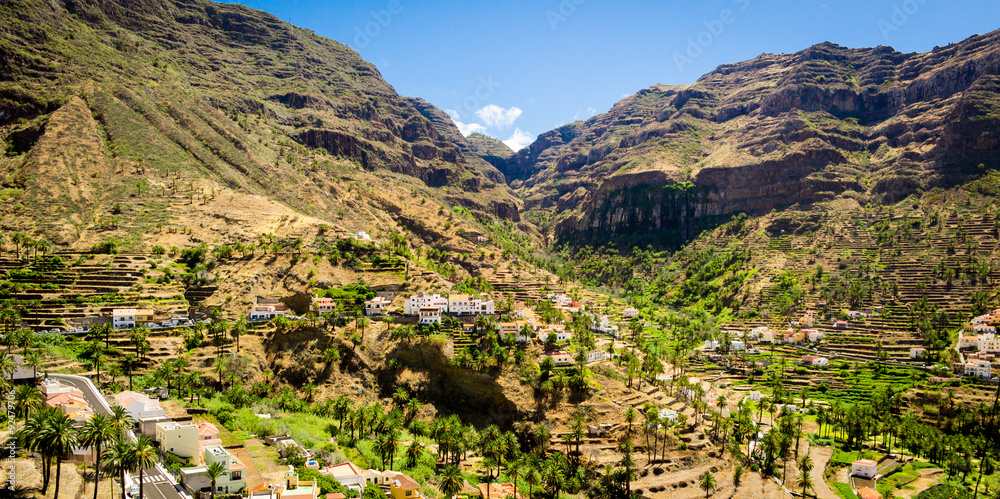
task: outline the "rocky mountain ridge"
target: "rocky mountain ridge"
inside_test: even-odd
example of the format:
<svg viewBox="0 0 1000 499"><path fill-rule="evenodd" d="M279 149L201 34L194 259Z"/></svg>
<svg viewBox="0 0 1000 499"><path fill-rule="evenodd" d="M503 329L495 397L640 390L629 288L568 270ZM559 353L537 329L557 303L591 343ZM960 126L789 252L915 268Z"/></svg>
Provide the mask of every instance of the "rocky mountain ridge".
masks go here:
<svg viewBox="0 0 1000 499"><path fill-rule="evenodd" d="M494 162L524 200L526 216L535 221L547 220L556 241L590 245L619 240L636 241L623 236L639 234L642 242L675 247L735 212L763 212L792 205L807 206L843 198L862 206L871 202L896 202L923 190L960 184L1000 164L997 154L1000 120L1000 32L992 32L925 53L904 54L887 47L850 49L826 42L789 55L764 54L752 60L721 66L689 86L654 85L618 102L609 112L547 132L505 162Z"/></svg>
<svg viewBox="0 0 1000 499"><path fill-rule="evenodd" d="M477 156L444 112L421 100L399 96L374 67L342 44L288 24L271 15L236 4L219 4L203 0L81 1L17 0L0 5L0 22L6 27L0 35L0 137L7 145L7 153L0 161L0 181L6 189L5 229L36 228L58 244L73 244L112 216L123 225L143 224L132 209L113 210L113 206L136 205L144 190L170 207L214 197L222 189L275 201L298 213L322 220L353 219L371 226L370 212L383 221L406 209L405 197L428 198L468 209L479 216L519 221L519 204L499 170ZM58 149L36 147L56 140L84 160L62 158Z"/></svg>

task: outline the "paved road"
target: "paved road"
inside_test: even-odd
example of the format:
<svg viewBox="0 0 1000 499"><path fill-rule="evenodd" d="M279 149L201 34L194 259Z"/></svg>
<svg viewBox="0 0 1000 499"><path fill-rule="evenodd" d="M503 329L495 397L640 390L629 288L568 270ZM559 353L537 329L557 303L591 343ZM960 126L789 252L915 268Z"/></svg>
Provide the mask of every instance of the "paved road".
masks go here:
<svg viewBox="0 0 1000 499"><path fill-rule="evenodd" d="M172 476L160 463L155 468L147 471L143 477L143 492L144 498L155 499L191 499L175 481ZM86 399L96 413L107 414L111 413L111 408L107 401L89 379L80 376L57 374L49 374L50 377L74 386L82 391ZM138 473L131 475L134 481L138 484ZM129 436L134 442L136 439L135 434L130 432Z"/></svg>

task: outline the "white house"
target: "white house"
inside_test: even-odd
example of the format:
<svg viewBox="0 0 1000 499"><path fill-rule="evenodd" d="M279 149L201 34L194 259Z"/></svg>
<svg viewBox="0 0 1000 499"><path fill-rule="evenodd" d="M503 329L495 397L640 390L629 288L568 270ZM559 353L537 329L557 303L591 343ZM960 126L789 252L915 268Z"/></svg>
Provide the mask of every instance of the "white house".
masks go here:
<svg viewBox="0 0 1000 499"><path fill-rule="evenodd" d="M766 328L759 332L760 342L773 343L775 333L772 329Z"/></svg>
<svg viewBox="0 0 1000 499"><path fill-rule="evenodd" d="M473 296L466 294L450 294L447 299L447 309L448 313L456 315L492 315L495 311L495 303L491 300L485 300L479 297Z"/></svg>
<svg viewBox="0 0 1000 499"><path fill-rule="evenodd" d="M707 351L714 351L719 348L719 342L716 340L705 340L704 345L704 350Z"/></svg>
<svg viewBox="0 0 1000 499"><path fill-rule="evenodd" d="M438 308L439 312L447 312L448 308L448 299L438 294L431 295L421 293L411 296L406 299L404 303L404 315L413 316L419 315L421 309L427 307L434 307Z"/></svg>
<svg viewBox="0 0 1000 499"><path fill-rule="evenodd" d="M568 353L564 351L561 351L551 355L550 357L555 365L571 365L575 363L573 356Z"/></svg>
<svg viewBox="0 0 1000 499"><path fill-rule="evenodd" d="M978 335L963 335L960 339L958 345L959 349L966 348L979 348L979 341L980 339Z"/></svg>
<svg viewBox="0 0 1000 499"><path fill-rule="evenodd" d="M206 465L190 468L184 468L179 471L181 484L192 494L207 492L211 493L211 480L207 474L208 466L214 463L221 463L226 472L216 479L216 494L237 494L246 487L246 467L239 460L220 445L214 445L203 448L203 461Z"/></svg>
<svg viewBox="0 0 1000 499"><path fill-rule="evenodd" d="M250 321L266 321L274 319L279 316L286 316L290 310L288 306L282 303L277 299L267 299L258 297L254 306L249 315Z"/></svg>
<svg viewBox="0 0 1000 499"><path fill-rule="evenodd" d="M141 393L130 391L124 391L114 395L112 401L114 405L124 407L131 417L136 421L142 418L146 418L166 415L164 411L157 400L153 400Z"/></svg>
<svg viewBox="0 0 1000 499"><path fill-rule="evenodd" d="M822 367L828 365L828 358L812 355L803 356L801 363L806 365L818 367Z"/></svg>
<svg viewBox="0 0 1000 499"><path fill-rule="evenodd" d="M624 309L622 314L623 318L627 318L626 319L638 317L639 313L640 312L636 309L632 307L627 307L629 308Z"/></svg>
<svg viewBox="0 0 1000 499"><path fill-rule="evenodd" d="M318 314L321 314L327 312L333 312L336 307L336 302L332 298L326 297L313 297L311 300L311 304L310 309Z"/></svg>
<svg viewBox="0 0 1000 499"><path fill-rule="evenodd" d="M989 361L981 360L975 360L977 361L970 362L965 365L964 374L967 376L974 376L989 379L992 375L992 365Z"/></svg>
<svg viewBox="0 0 1000 499"><path fill-rule="evenodd" d="M927 352L925 348L914 347L910 349L909 355L911 359L919 359L925 357Z"/></svg>
<svg viewBox="0 0 1000 499"><path fill-rule="evenodd" d="M134 327L138 324L145 324L153 321L153 311L148 309L112 309L112 322L113 328L130 328Z"/></svg>
<svg viewBox="0 0 1000 499"><path fill-rule="evenodd" d="M377 296L374 298L364 302L365 312L366 316L382 315L385 309L392 301L382 296Z"/></svg>
<svg viewBox="0 0 1000 499"><path fill-rule="evenodd" d="M439 307L429 306L419 308L418 315L420 324L432 324L441 322L441 310Z"/></svg>
<svg viewBox="0 0 1000 499"><path fill-rule="evenodd" d="M760 401L762 397L762 393L758 391L751 391L746 394L746 398L754 402L758 402Z"/></svg>
<svg viewBox="0 0 1000 499"><path fill-rule="evenodd" d="M515 341L523 343L532 341L535 329L528 321L515 321L513 322L505 322L499 323L500 335L505 339L510 335L514 335ZM521 332L524 326L528 326L531 332L532 333L526 335Z"/></svg>
<svg viewBox="0 0 1000 499"><path fill-rule="evenodd" d="M877 461L867 459L863 459L852 462L852 476L869 479L873 479L877 473Z"/></svg>
<svg viewBox="0 0 1000 499"><path fill-rule="evenodd" d="M802 331L806 333L807 338L809 342L814 343L818 342L825 337L825 334L817 330L813 329L807 329Z"/></svg>
<svg viewBox="0 0 1000 499"><path fill-rule="evenodd" d="M553 304L562 307L568 306L572 303L572 299L568 296L564 294L548 294L547 297Z"/></svg>
<svg viewBox="0 0 1000 499"><path fill-rule="evenodd" d="M173 421L157 423L155 430L155 438L159 443L162 451L174 454L178 456L188 458L200 456L201 447L199 444L199 429L195 424L188 422L181 423Z"/></svg>
<svg viewBox="0 0 1000 499"><path fill-rule="evenodd" d="M659 420L664 421L676 422L678 417L678 413L676 410L668 409L661 409L658 413Z"/></svg>
<svg viewBox="0 0 1000 499"><path fill-rule="evenodd" d="M339 483L346 489L351 489L360 493L363 489L365 485L365 481L363 477L363 471L351 462L346 462L335 466L331 466L320 471L321 474L330 476Z"/></svg>
<svg viewBox="0 0 1000 499"><path fill-rule="evenodd" d="M746 345L743 341L739 340L732 340L730 343L730 350L733 351L746 350Z"/></svg>
<svg viewBox="0 0 1000 499"><path fill-rule="evenodd" d="M592 362L596 362L605 360L609 358L609 354L605 351L597 350L591 350L593 351L588 351L587 356L587 361L588 363Z"/></svg>

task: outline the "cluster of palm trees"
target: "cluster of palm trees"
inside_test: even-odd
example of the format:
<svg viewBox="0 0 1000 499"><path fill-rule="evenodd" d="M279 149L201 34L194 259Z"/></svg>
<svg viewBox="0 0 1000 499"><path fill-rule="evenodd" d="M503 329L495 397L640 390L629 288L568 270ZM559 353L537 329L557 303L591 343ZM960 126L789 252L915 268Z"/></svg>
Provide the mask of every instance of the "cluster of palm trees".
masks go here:
<svg viewBox="0 0 1000 499"><path fill-rule="evenodd" d="M124 499L125 473L140 472L140 499L143 494L142 475L159 462L159 450L151 439L143 435L133 440L129 434L134 422L122 407L114 407L110 414L96 414L79 426L59 409L45 406L40 390L30 386L17 389L22 396L16 398L17 414L25 419L23 426L15 432L14 437L21 448L39 455L42 461L43 482L41 493L46 494L52 478L52 464L55 463L55 489L53 498L58 499L62 457L68 454L75 448L92 448L95 459L94 470L94 498L96 499L99 482L102 475L118 477L122 487ZM31 395L28 390L35 391Z"/></svg>
<svg viewBox="0 0 1000 499"><path fill-rule="evenodd" d="M14 244L15 256L19 261L21 258L21 251L25 251L25 256L31 256L32 249L34 253L34 257L37 261L39 251L44 255L52 249L52 243L44 239L38 240L33 240L23 232L19 231L10 236L9 241ZM5 235L0 234L0 255L2 255L3 249L8 240Z"/></svg>

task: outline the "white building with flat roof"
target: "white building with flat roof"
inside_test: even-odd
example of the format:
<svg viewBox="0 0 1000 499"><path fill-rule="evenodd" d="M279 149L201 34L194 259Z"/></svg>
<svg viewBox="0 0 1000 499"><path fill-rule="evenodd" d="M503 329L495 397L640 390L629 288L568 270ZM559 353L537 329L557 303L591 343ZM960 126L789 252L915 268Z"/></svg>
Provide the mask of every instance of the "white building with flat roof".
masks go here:
<svg viewBox="0 0 1000 499"><path fill-rule="evenodd" d="M448 308L448 298L436 293L432 295L423 293L409 296L404 303L404 315L413 316L419 315L420 309L428 307L437 307L439 312L447 312Z"/></svg>
<svg viewBox="0 0 1000 499"><path fill-rule="evenodd" d="M198 428L195 424L188 422L183 423L170 421L156 424L155 431L155 438L159 443L162 451L171 453L184 458L200 457L199 432Z"/></svg>

